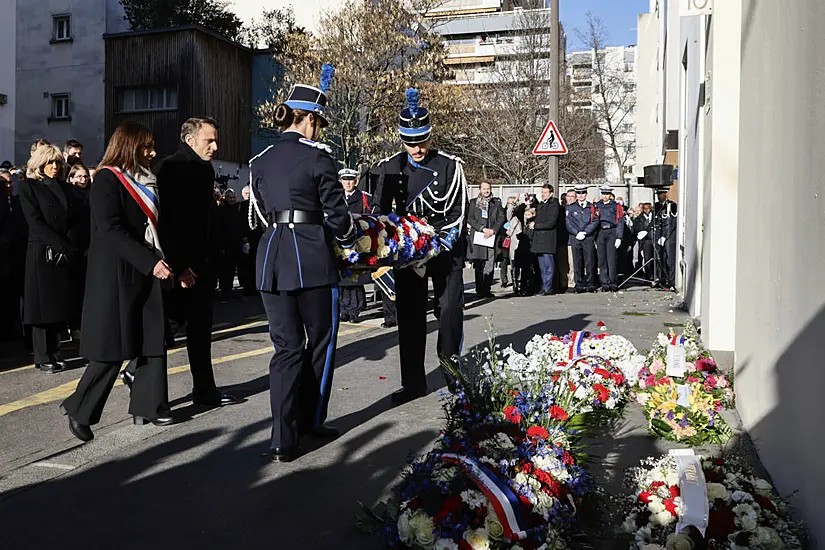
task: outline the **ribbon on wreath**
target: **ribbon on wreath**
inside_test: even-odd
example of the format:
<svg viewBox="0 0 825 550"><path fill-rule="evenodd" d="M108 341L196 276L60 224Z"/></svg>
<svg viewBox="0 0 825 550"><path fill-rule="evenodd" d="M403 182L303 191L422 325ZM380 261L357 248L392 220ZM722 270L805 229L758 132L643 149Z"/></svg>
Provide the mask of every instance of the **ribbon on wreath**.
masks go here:
<svg viewBox="0 0 825 550"><path fill-rule="evenodd" d="M574 331L572 334L572 340L569 351L569 360L571 360L582 355L581 351L582 345L584 341L586 333L585 331Z"/></svg>
<svg viewBox="0 0 825 550"><path fill-rule="evenodd" d="M685 338L682 334L682 336L677 336L676 334L672 334L670 338L670 344L674 346L679 345L684 345L685 343Z"/></svg>
<svg viewBox="0 0 825 550"><path fill-rule="evenodd" d="M476 459L452 453L444 453L439 456L443 460L460 466L488 499L504 529L505 536L513 541L523 540L528 537L528 530L524 528L526 524L523 514L523 506L518 496L508 484L487 467Z"/></svg>

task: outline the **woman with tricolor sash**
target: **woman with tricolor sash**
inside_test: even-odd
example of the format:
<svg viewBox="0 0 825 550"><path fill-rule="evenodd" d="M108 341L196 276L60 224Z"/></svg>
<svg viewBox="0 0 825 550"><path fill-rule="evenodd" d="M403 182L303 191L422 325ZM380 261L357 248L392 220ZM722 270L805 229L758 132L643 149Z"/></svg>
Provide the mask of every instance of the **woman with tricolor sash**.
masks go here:
<svg viewBox="0 0 825 550"><path fill-rule="evenodd" d="M88 441L94 437L90 427L99 422L107 399L124 361L136 359L138 366L132 388L129 411L137 424L151 422L158 426L174 423L168 406L163 304L161 290L161 281L173 284L174 276L163 258L163 251L157 230L159 203L155 178L150 169L150 162L155 156L153 133L145 126L128 121L117 128L108 145L90 193L91 237L82 324L81 355L90 361L74 393L61 404L61 412L68 416L70 430L79 440ZM187 286L194 282L182 278L180 284Z"/></svg>

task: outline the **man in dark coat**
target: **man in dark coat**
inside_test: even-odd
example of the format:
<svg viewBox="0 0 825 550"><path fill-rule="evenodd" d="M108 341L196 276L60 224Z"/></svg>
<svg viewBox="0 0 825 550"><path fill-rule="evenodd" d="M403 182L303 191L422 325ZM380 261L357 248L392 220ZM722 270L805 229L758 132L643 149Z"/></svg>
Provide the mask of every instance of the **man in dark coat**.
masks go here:
<svg viewBox="0 0 825 550"><path fill-rule="evenodd" d="M553 280L555 264L555 256L557 248L557 224L559 217L560 206L557 200L553 197L554 189L552 185L544 184L541 190L541 200L536 208L536 217L529 223L529 227L533 232L531 243L531 252L536 255L539 263L542 283L541 295L553 295Z"/></svg>
<svg viewBox="0 0 825 550"><path fill-rule="evenodd" d="M466 259L472 262L475 272L476 294L478 298L489 298L493 297L491 290L493 282L495 263L499 250L499 244L497 238L505 223L505 212L500 200L492 195L492 189L490 183L484 182L480 184L478 197L471 200L467 216L467 223L473 233L468 237L467 254ZM473 243L475 234L489 240L492 247Z"/></svg>
<svg viewBox="0 0 825 550"><path fill-rule="evenodd" d="M208 118L191 118L184 123L181 130L181 144L178 152L160 161L154 169L157 176L161 207L158 229L166 260L176 276L183 278L194 275L197 283L191 288L176 287L164 294L167 316L178 324L186 323L187 349L193 381L192 401L198 406L213 407L238 403L239 399L229 394L221 393L216 386L211 359L212 305L209 266L210 254L213 249L213 192L215 175L211 160L217 150L217 122ZM124 378L129 379L129 371Z"/></svg>
<svg viewBox="0 0 825 550"><path fill-rule="evenodd" d="M358 323L361 312L366 308L366 295L365 284L371 281L369 274L360 275L356 280L344 279L339 283L340 301L340 320ZM358 174L355 170L345 168L338 172L339 181L344 189L345 198L349 212L353 214L360 214L371 213L372 209L370 205L372 200L371 195L358 189L356 185Z"/></svg>

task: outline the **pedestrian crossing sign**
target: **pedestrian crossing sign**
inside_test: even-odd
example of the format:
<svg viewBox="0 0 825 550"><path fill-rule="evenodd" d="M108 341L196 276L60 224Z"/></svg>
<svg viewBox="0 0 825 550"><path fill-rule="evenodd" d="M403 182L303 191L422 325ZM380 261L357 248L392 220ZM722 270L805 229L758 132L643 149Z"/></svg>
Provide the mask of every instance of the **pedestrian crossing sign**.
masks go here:
<svg viewBox="0 0 825 550"><path fill-rule="evenodd" d="M533 150L533 155L567 155L568 149L554 121L550 120L546 126Z"/></svg>

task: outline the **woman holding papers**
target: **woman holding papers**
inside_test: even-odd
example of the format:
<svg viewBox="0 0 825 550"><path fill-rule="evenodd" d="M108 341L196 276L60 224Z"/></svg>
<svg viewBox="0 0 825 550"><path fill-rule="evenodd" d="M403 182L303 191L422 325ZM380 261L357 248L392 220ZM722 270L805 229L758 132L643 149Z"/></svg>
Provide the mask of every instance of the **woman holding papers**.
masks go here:
<svg viewBox="0 0 825 550"><path fill-rule="evenodd" d="M471 200L467 220L471 233L471 237L468 241L468 249L466 259L472 262L475 272L476 293L478 298L489 298L494 296L491 291L495 263L500 251L499 236L506 221L505 211L500 199L492 196L491 184L484 182L480 184L479 195Z"/></svg>

